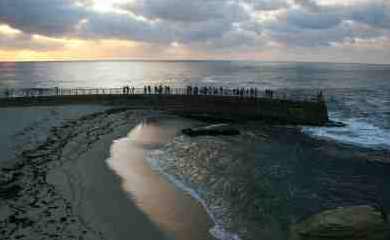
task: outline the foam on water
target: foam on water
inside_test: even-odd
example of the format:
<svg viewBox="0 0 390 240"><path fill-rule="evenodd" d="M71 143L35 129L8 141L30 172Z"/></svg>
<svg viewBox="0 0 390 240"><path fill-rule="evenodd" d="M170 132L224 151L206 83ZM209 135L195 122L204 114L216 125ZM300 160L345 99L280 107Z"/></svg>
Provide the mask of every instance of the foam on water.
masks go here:
<svg viewBox="0 0 390 240"><path fill-rule="evenodd" d="M345 143L359 146L363 147L385 149L390 149L390 129L384 129L376 126L360 118L352 118L344 120L342 119L333 118L333 120L345 123L347 125L344 127L308 127L303 129L303 133L304 132L312 136L322 138L331 139Z"/></svg>
<svg viewBox="0 0 390 240"><path fill-rule="evenodd" d="M220 240L241 240L237 234L229 232L220 224L218 220L215 216L212 211L207 205L206 203L199 195L195 190L187 186L180 180L164 171L161 165L161 163L156 156L164 153L160 150L149 151L146 155L146 160L150 165L152 169L161 173L165 177L173 184L183 191L191 195L194 199L200 203L210 217L214 224L214 225L209 231L212 236Z"/></svg>

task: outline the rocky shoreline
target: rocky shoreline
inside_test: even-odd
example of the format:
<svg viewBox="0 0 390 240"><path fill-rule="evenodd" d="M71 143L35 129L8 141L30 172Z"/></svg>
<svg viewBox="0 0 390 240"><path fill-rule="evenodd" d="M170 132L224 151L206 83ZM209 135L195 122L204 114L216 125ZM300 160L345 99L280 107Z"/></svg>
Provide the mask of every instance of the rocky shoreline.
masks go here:
<svg viewBox="0 0 390 240"><path fill-rule="evenodd" d="M389 181L390 161L389 152L361 149L356 147L319 140L314 140L301 133L298 127L282 127L248 123L244 125L236 123L232 125L242 133L237 136L201 136L195 139L180 135L157 152L152 152L152 157L161 159L160 169L196 191L205 202L218 224L225 227L229 232L238 233L242 240L253 239L253 236L266 239L288 239L290 226L326 209L332 209L343 206L383 204L384 209L388 212L390 195L384 184ZM72 199L62 193L55 185L49 174L51 170L57 168L67 162L75 161L82 154L86 152L103 137L119 128L130 129L147 116L149 112L115 108L83 116L77 119L65 121L63 125L51 128L45 141L20 152L17 163L0 169L0 238L8 239L107 239L103 232L87 223L75 210Z"/></svg>
<svg viewBox="0 0 390 240"><path fill-rule="evenodd" d="M2 168L0 172L0 197L1 201L0 208L0 239L106 239L100 230L94 229L76 213L71 199L64 195L51 181L49 174L51 170L59 167L66 162L73 161L86 151L103 136L113 131L117 127L125 125L129 126L143 117L143 113L138 114L121 109L112 109L87 115L75 120L66 121L62 126L51 128L46 140L36 146L20 152L16 163L11 166ZM129 121L130 118L139 118L135 121Z"/></svg>
<svg viewBox="0 0 390 240"><path fill-rule="evenodd" d="M216 137L207 136L199 137L195 140L190 140L184 136L180 136L151 158L160 159L159 169L197 192L204 201L207 207L217 220L217 224L225 227L227 231L237 233L243 239L252 239L256 237L267 239L288 239L290 226L326 209L363 204L373 205L389 196L384 187L385 179L380 179L390 168L388 164L381 164L390 160L387 152L360 149L360 148L324 141L311 139L300 132L299 128L293 127L282 127L253 124L244 125L236 124L235 128L239 129L241 136L228 137L224 136ZM343 169L348 168L345 164L349 164L356 171L342 173ZM368 173L362 174L358 172L366 169ZM298 178L305 178L307 173L309 179L303 180ZM314 187L307 186L314 183ZM385 206L388 212L389 206Z"/></svg>

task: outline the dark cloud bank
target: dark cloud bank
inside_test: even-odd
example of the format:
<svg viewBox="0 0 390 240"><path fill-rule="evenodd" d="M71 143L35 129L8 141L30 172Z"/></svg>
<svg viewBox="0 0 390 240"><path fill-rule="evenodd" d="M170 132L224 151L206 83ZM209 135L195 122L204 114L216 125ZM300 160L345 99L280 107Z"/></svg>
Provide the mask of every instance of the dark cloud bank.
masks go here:
<svg viewBox="0 0 390 240"><path fill-rule="evenodd" d="M199 48L208 51L260 50L269 47L270 43L289 48L307 48L330 47L347 42L352 43L358 41L382 39L390 39L390 5L387 0L357 1L353 4L348 5L336 4L322 4L314 0L197 0L190 1L182 0L140 0L116 5L118 12L97 12L90 7L92 0L0 0L0 22L22 31L27 35L36 34L53 37L73 37L89 39L121 39L161 44L182 43L195 49ZM5 38L0 35L3 39L0 43L6 44Z"/></svg>

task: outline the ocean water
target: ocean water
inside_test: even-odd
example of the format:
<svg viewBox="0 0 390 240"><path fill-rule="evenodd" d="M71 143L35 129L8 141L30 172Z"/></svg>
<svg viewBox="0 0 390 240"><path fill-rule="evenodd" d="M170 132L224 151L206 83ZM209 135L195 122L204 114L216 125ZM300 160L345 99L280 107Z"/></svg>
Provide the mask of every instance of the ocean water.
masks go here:
<svg viewBox="0 0 390 240"><path fill-rule="evenodd" d="M348 126L341 128L304 128L303 131L315 137L333 139L344 143L357 145L370 148L381 148L390 149L390 65L354 64L314 63L283 63L244 61L155 61L151 62L137 61L93 61L89 62L60 62L0 63L0 89L13 88L56 87L68 88L85 87L98 87L105 88L132 85L136 87L142 87L147 84L165 84L175 87L183 87L187 85L237 87L256 87L262 89L269 89L303 95L312 94L319 90L323 90L326 96L331 119L344 122Z"/></svg>

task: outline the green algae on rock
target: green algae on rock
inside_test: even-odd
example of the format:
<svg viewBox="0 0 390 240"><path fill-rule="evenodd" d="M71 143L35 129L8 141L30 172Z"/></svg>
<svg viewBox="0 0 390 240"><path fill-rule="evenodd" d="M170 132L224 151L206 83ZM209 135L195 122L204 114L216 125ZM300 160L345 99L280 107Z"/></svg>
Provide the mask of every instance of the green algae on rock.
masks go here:
<svg viewBox="0 0 390 240"><path fill-rule="evenodd" d="M365 205L359 206L345 207L324 211L309 218L298 224L291 226L290 239L293 240L315 240L320 239L324 240L329 239L335 240L339 239L348 240L387 240L390 236L390 226L382 212L375 208Z"/></svg>

